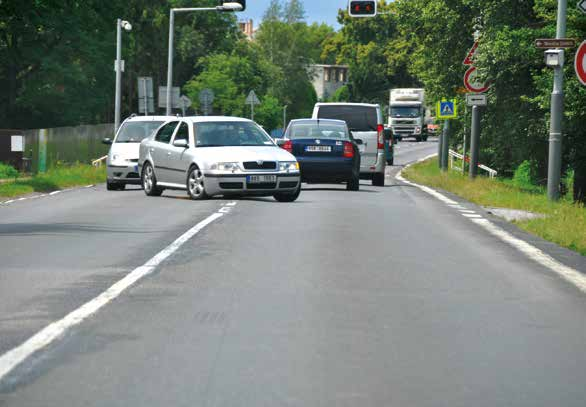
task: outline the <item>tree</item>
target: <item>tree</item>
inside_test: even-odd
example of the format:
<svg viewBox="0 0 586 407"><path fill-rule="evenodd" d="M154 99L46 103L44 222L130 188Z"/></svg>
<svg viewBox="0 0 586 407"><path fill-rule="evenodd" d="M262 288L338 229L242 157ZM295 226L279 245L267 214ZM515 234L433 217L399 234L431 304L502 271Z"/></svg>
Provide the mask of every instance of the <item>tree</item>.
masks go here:
<svg viewBox="0 0 586 407"><path fill-rule="evenodd" d="M305 19L305 10L303 4L300 0L290 0L284 5L283 19L285 23L289 24L302 23Z"/></svg>

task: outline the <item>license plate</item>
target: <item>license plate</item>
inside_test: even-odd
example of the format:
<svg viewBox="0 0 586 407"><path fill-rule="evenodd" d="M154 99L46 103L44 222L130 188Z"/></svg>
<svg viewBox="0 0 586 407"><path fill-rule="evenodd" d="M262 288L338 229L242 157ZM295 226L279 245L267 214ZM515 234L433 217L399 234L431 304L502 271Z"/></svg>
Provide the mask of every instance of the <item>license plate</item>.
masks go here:
<svg viewBox="0 0 586 407"><path fill-rule="evenodd" d="M331 152L332 150L331 146L306 146L305 151L308 152Z"/></svg>
<svg viewBox="0 0 586 407"><path fill-rule="evenodd" d="M276 175L252 175L247 177L247 182L252 184L265 183L276 183L277 179Z"/></svg>

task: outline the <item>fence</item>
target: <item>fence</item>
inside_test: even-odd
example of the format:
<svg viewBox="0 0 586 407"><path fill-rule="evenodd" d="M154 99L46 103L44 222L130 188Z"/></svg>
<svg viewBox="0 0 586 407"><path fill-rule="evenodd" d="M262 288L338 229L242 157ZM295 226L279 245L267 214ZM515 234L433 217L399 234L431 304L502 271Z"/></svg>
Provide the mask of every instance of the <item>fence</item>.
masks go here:
<svg viewBox="0 0 586 407"><path fill-rule="evenodd" d="M101 144L104 137L113 138L114 124L101 124L73 127L66 127L47 129L23 130L25 148L24 159L31 160L31 170L36 173L54 167L59 163L69 164L78 162L90 164L94 160L108 153L109 146Z"/></svg>
<svg viewBox="0 0 586 407"><path fill-rule="evenodd" d="M461 172L465 172L465 166L464 162L469 164L470 160L469 157L464 158L464 156L452 150L449 150L450 162L450 168L457 171ZM484 165L480 164L478 168L487 172L490 178L494 178L498 175L497 171L488 167ZM454 161L456 159L462 160L462 167L456 167Z"/></svg>

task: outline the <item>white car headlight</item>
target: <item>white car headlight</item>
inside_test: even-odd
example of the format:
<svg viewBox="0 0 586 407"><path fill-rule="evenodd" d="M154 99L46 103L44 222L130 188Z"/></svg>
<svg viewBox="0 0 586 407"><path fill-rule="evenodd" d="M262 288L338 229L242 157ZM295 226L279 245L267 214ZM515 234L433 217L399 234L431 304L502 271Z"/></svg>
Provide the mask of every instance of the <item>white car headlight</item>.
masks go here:
<svg viewBox="0 0 586 407"><path fill-rule="evenodd" d="M223 163L216 163L211 166L211 169L214 170L225 172L235 172L239 170L239 164L236 162L227 162Z"/></svg>
<svg viewBox="0 0 586 407"><path fill-rule="evenodd" d="M283 171L294 172L299 171L299 163L297 162L280 162L279 165L279 171Z"/></svg>

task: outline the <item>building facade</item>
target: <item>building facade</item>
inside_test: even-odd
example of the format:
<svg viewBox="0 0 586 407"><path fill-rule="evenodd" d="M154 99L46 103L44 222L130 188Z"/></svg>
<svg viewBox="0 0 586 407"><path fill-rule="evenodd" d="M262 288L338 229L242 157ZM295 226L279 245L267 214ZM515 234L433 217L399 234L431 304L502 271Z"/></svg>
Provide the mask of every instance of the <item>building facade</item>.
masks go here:
<svg viewBox="0 0 586 407"><path fill-rule="evenodd" d="M319 101L324 101L332 97L335 93L335 92L348 83L349 67L345 65L323 65L319 64L317 65L310 65L309 69L312 77L312 83L315 89Z"/></svg>

